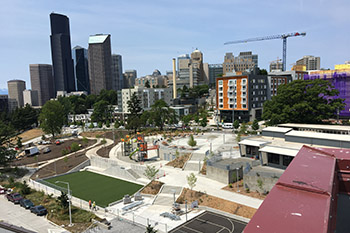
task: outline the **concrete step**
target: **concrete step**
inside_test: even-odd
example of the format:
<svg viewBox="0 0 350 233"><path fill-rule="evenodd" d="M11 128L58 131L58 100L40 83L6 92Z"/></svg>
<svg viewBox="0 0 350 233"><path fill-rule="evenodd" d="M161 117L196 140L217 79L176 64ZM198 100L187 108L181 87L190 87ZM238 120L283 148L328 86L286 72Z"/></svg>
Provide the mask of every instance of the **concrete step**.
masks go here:
<svg viewBox="0 0 350 233"><path fill-rule="evenodd" d="M128 174L130 174L136 179L142 178L135 172L135 171L131 169L127 169L126 171L130 173Z"/></svg>
<svg viewBox="0 0 350 233"><path fill-rule="evenodd" d="M188 171L194 171L198 172L199 166L199 162L197 161L191 162L193 161L189 161L186 165L185 169L183 170ZM204 163L201 163L201 168L203 164Z"/></svg>
<svg viewBox="0 0 350 233"><path fill-rule="evenodd" d="M163 196L160 194L159 194L153 204L156 205L163 205L170 206L172 205L174 201L173 197L169 196Z"/></svg>
<svg viewBox="0 0 350 233"><path fill-rule="evenodd" d="M203 161L204 157L205 159L205 154L203 153L204 154L200 153L194 153L191 158L191 161Z"/></svg>
<svg viewBox="0 0 350 233"><path fill-rule="evenodd" d="M175 190L175 195L180 195L182 188L183 187L178 186L174 186L164 185L163 190L162 188L161 194L173 194Z"/></svg>

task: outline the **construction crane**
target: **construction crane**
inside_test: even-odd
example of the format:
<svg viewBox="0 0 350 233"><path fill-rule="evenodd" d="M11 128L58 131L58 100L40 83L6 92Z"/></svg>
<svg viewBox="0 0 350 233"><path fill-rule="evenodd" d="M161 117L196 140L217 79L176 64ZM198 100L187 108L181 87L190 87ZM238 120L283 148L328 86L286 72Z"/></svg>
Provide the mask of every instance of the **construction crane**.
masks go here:
<svg viewBox="0 0 350 233"><path fill-rule="evenodd" d="M280 35L276 35L261 37L253 38L242 40L232 41L224 43L224 45L233 44L244 43L258 41L269 40L278 39L282 39L283 41L283 71L287 70L286 69L286 56L287 42L287 38L290 37L302 36L306 36L306 32L300 32L302 33L296 32L292 33L289 33Z"/></svg>

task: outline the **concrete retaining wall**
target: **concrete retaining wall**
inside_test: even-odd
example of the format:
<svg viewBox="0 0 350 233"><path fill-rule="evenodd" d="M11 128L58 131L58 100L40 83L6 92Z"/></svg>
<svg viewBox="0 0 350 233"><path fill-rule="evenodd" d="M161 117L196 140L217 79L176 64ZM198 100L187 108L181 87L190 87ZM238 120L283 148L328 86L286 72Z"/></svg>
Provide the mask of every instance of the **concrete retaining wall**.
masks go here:
<svg viewBox="0 0 350 233"><path fill-rule="evenodd" d="M273 187L277 182L279 178L279 175L277 174L272 174L271 172L270 176L264 175L257 176L255 172L251 172L249 173L244 175L243 181L244 183L245 188L249 188L249 190L253 191L257 191L261 193L268 192L270 192ZM261 184L261 189L259 186L259 181Z"/></svg>

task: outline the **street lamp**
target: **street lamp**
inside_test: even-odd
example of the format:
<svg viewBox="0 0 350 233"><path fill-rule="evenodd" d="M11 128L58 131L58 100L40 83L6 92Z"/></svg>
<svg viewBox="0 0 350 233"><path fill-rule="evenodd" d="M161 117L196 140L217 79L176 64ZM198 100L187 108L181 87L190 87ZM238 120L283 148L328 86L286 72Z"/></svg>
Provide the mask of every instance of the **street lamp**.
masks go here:
<svg viewBox="0 0 350 233"><path fill-rule="evenodd" d="M54 183L62 183L67 185L68 187L68 198L69 206L69 210L70 224L67 226L71 227L73 226L72 222L71 209L71 202L70 198L71 200L70 195L71 197L70 192L69 183L67 182L61 181L57 181Z"/></svg>

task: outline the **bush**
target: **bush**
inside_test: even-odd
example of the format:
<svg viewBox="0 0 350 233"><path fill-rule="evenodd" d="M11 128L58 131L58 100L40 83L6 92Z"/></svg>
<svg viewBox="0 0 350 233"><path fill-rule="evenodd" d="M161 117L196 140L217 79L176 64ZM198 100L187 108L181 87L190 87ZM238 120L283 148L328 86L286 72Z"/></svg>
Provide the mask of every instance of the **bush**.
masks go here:
<svg viewBox="0 0 350 233"><path fill-rule="evenodd" d="M249 190L251 189L247 188L245 189L246 193L249 193L251 191Z"/></svg>
<svg viewBox="0 0 350 233"><path fill-rule="evenodd" d="M80 148L79 144L75 142L74 141L71 145L71 152L75 152L79 150Z"/></svg>
<svg viewBox="0 0 350 233"><path fill-rule="evenodd" d="M67 155L69 153L68 150L64 149L61 151L62 156L63 155Z"/></svg>
<svg viewBox="0 0 350 233"><path fill-rule="evenodd" d="M88 139L85 137L83 137L82 142L84 145L88 144Z"/></svg>
<svg viewBox="0 0 350 233"><path fill-rule="evenodd" d="M92 124L91 122L88 128L90 128L90 129L94 128L93 122Z"/></svg>
<svg viewBox="0 0 350 233"><path fill-rule="evenodd" d="M21 183L20 190L20 194L23 195L27 195L31 193L31 190L26 181L24 181L22 185Z"/></svg>
<svg viewBox="0 0 350 233"><path fill-rule="evenodd" d="M106 142L107 142L105 138L104 137L101 141L101 144L106 144Z"/></svg>
<svg viewBox="0 0 350 233"><path fill-rule="evenodd" d="M188 145L192 147L194 147L198 144L197 143L194 139L193 135L191 133L190 138L188 141Z"/></svg>
<svg viewBox="0 0 350 233"><path fill-rule="evenodd" d="M233 187L231 183L229 184L229 188L232 188Z"/></svg>
<svg viewBox="0 0 350 233"><path fill-rule="evenodd" d="M106 122L106 127L109 128L110 127L110 123L108 119Z"/></svg>
<svg viewBox="0 0 350 233"><path fill-rule="evenodd" d="M102 128L103 124L102 122L98 122L98 127L101 128Z"/></svg>

